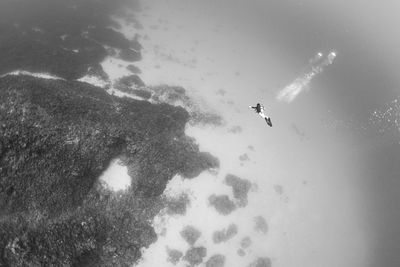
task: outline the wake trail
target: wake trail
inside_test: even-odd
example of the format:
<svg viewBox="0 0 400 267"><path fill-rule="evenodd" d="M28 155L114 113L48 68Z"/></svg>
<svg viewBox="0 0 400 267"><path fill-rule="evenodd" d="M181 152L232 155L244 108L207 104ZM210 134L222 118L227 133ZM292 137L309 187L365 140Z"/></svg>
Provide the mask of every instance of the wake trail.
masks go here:
<svg viewBox="0 0 400 267"><path fill-rule="evenodd" d="M293 101L301 92L305 91L313 78L318 74L324 71L325 67L332 64L337 56L335 52L330 52L326 57L320 52L313 57L309 61L309 65L305 73L296 78L295 80L280 91L278 93L276 97L277 101L283 101L289 103Z"/></svg>

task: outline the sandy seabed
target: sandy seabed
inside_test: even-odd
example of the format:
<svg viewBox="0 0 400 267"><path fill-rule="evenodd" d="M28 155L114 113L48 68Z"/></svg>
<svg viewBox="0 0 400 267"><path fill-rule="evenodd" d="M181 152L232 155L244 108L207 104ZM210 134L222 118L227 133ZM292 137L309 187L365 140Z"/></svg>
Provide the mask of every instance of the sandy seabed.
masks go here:
<svg viewBox="0 0 400 267"><path fill-rule="evenodd" d="M268 81L272 55L247 34L244 26L228 17L218 19L216 15L207 9L197 12L195 7L183 3L179 10L170 4L146 1L144 11L135 15L143 25L143 29L134 29L124 24L121 30L127 37L133 37L137 32L141 37L143 60L133 63L142 70L141 78L148 86L163 84L183 86L195 102L206 106L223 117L225 122L222 126L196 125L187 125L186 134L195 138L199 144L200 150L209 152L220 159L219 173L205 172L194 179L187 180L177 175L168 185L164 195L173 197L183 193L189 194L190 202L185 216L162 213L156 217L153 224L158 234L158 241L143 251L143 258L136 266L186 266L189 259L185 254L192 248L206 247L206 255L198 255L199 261L205 262L214 255L223 255L225 266L246 266L261 258L269 258L274 266L345 266L357 266L362 260L358 257L350 255L348 251L366 251L365 242L354 207L348 203L353 203L355 198L351 186L342 180L333 181L325 174L334 168L328 160L321 160L321 167L311 165L324 153L318 147L327 146L323 140L324 130L318 136L306 135L295 124L297 135L283 122L289 114L278 114L283 108L274 102L274 92ZM226 174L232 174L251 182L246 205L240 205L235 198L232 188L225 183ZM101 65L113 80L129 74L125 68L128 63L108 57ZM211 195L226 195L237 207L226 215L222 214L208 201ZM270 128L247 107L263 100L275 127ZM233 223L238 231L225 241L217 242L213 239L216 231L226 231ZM201 233L192 245L182 237L182 230L189 225ZM263 218L268 226L262 233L257 228L257 218ZM176 263L171 259L170 250L178 251ZM304 150L308 150L308 158L303 158ZM281 67L276 59L274 68Z"/></svg>

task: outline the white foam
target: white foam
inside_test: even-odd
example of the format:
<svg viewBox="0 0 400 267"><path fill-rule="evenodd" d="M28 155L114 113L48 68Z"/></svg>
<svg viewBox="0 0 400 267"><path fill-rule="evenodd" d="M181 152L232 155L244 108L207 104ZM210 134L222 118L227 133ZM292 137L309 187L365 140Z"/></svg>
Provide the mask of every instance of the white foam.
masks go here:
<svg viewBox="0 0 400 267"><path fill-rule="evenodd" d="M40 73L32 72L21 70L17 70L5 74L0 77L3 77L7 75L25 75L34 77L38 78L49 79L60 80L64 80L64 79L54 75L47 73Z"/></svg>

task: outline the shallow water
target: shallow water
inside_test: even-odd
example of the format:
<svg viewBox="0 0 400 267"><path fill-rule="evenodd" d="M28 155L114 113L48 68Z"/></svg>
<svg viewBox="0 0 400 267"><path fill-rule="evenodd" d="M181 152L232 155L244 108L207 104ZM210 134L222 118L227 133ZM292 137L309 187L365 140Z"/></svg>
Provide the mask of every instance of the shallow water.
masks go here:
<svg viewBox="0 0 400 267"><path fill-rule="evenodd" d="M195 245L207 247L207 255L204 260L217 253L226 256L226 266L246 266L259 257L270 257L273 266L396 266L400 260L397 254L399 236L396 229L399 221L398 210L392 203L398 201L397 193L400 188L395 178L400 172L396 164L400 158L398 123L393 120L374 119L374 111L379 109L382 114L392 105L395 118L399 119L399 110L392 102L399 97L398 78L395 74L399 52L392 50L397 40L389 41L394 34L384 27L398 20L388 6L378 3L366 5L359 3L305 1L301 2L290 1L267 3L260 1L192 1L170 0L166 1L143 1L144 10L137 17L145 27L140 32L144 59L137 64L142 70L142 78L147 84L154 85L162 83L184 86L192 97L222 115L226 124L220 127L190 126L185 133L196 138L202 150L210 152L221 160L221 167L218 174L204 173L195 179L182 181L180 177L175 177L168 187L172 192L189 191L192 204L185 216L159 217L156 224L167 229L166 235L159 235L159 241L144 251L144 259L138 266L174 266L167 262L166 246L185 252L189 247L178 233L187 225L192 225L203 233ZM225 175L230 173L248 180L254 185L248 194L248 205L237 209L225 217L207 203L211 194L227 194L233 200L232 190L224 182ZM310 61L320 52L326 55L332 51L336 53L337 58L318 72L290 103L279 101L277 95L281 90L307 73ZM231 222L238 226L238 234L224 243L215 244L212 240L213 232L227 227ZM274 126L270 128L247 107L259 102L264 104ZM264 235L254 230L254 219L260 215L267 220L268 232ZM252 243L243 256L237 254L242 237L251 237ZM378 18L376 24L370 21L370 16Z"/></svg>

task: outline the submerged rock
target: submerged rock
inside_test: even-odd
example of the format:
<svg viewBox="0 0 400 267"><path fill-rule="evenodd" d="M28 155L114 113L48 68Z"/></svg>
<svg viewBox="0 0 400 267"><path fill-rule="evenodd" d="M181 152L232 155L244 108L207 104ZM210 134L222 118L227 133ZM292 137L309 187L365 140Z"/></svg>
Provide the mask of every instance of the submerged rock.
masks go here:
<svg viewBox="0 0 400 267"><path fill-rule="evenodd" d="M134 89L130 91L130 93L137 96L147 100L151 98L151 92L144 90L138 89Z"/></svg>
<svg viewBox="0 0 400 267"><path fill-rule="evenodd" d="M204 247L192 247L194 248L190 248L186 253L183 259L188 262L191 266L195 266L198 265L203 262L203 258L206 257L207 253L207 249Z"/></svg>
<svg viewBox="0 0 400 267"><path fill-rule="evenodd" d="M268 230L268 225L264 217L260 216L258 216L254 218L255 225L254 227L255 231L263 234L267 234Z"/></svg>
<svg viewBox="0 0 400 267"><path fill-rule="evenodd" d="M131 64L126 67L130 72L132 72L134 74L141 74L141 72L140 68L139 68L136 66Z"/></svg>
<svg viewBox="0 0 400 267"><path fill-rule="evenodd" d="M139 61L143 58L142 57L141 53L142 52L131 49L122 49L119 54L119 58L125 61L132 62Z"/></svg>
<svg viewBox="0 0 400 267"><path fill-rule="evenodd" d="M138 75L128 75L130 76L126 76L122 77L115 82L114 85L115 88L123 92L127 92L128 93L132 92L134 88L142 87L146 85L144 83Z"/></svg>
<svg viewBox="0 0 400 267"><path fill-rule="evenodd" d="M262 257L264 258L259 258L247 266L250 267L271 267L272 265L271 260L268 258L266 257Z"/></svg>
<svg viewBox="0 0 400 267"><path fill-rule="evenodd" d="M248 201L247 196L248 198L248 193L251 187L251 183L247 180L231 174L228 174L225 178L225 182L228 186L232 187L234 197L239 201L239 206L243 206L242 207L247 205Z"/></svg>
<svg viewBox="0 0 400 267"><path fill-rule="evenodd" d="M225 242L232 238L233 237L238 233L238 229L236 225L234 224L230 224L227 228L219 231L215 231L213 234L213 239L214 243L220 243Z"/></svg>
<svg viewBox="0 0 400 267"><path fill-rule="evenodd" d="M216 126L220 126L223 122L222 117L217 114L203 110L197 104L192 101L186 93L186 90L180 86L176 86L160 85L149 88L153 94L152 99L156 102L161 102L168 103L172 105L177 105L185 107L189 111L191 118L191 124L211 124Z"/></svg>
<svg viewBox="0 0 400 267"><path fill-rule="evenodd" d="M168 256L167 261L170 262L175 265L179 262L183 255L184 254L180 251L175 249L169 249L167 246L167 252Z"/></svg>
<svg viewBox="0 0 400 267"><path fill-rule="evenodd" d="M167 208L166 210L167 214L172 215L185 215L186 213L187 207L190 203L190 201L189 197L185 192L177 197L173 198L167 198L166 200L166 204Z"/></svg>
<svg viewBox="0 0 400 267"><path fill-rule="evenodd" d="M236 207L233 201L230 200L229 196L225 195L218 195L218 196L213 194L208 198L210 206L214 206L214 207L217 211L218 212L223 215L227 215L234 211L236 208Z"/></svg>
<svg viewBox="0 0 400 267"><path fill-rule="evenodd" d="M244 257L246 254L244 250L244 249L241 248L237 250L237 255L241 257Z"/></svg>
<svg viewBox="0 0 400 267"><path fill-rule="evenodd" d="M247 153L245 153L241 155L240 154L239 159L241 161L249 161L250 159Z"/></svg>
<svg viewBox="0 0 400 267"><path fill-rule="evenodd" d="M0 128L1 140L0 175L1 179L0 196L0 252L0 266L72 266L76 265L109 266L125 266L133 264L140 258L142 248L147 247L156 240L156 235L150 223L154 217L164 207L159 199L169 180L178 174L191 177L208 168L218 168L217 161L207 161L208 157L199 152L197 144L183 132L190 116L184 109L164 104L151 104L147 102L111 96L100 88L76 81L49 80L20 75L10 76L0 77ZM131 186L121 195L116 195L111 191L98 186L98 178L116 156L123 158L132 179Z"/></svg>
<svg viewBox="0 0 400 267"><path fill-rule="evenodd" d="M129 40L125 38L125 36L121 33L114 30L110 28L99 27L95 27L91 29L90 29L88 34L89 38L90 38L104 45L120 49L128 49L130 45L130 44Z"/></svg>
<svg viewBox="0 0 400 267"><path fill-rule="evenodd" d="M241 243L240 241L241 248L245 249L250 247L252 243L252 242L251 238L247 236L248 237L244 237L241 241Z"/></svg>
<svg viewBox="0 0 400 267"><path fill-rule="evenodd" d="M194 227L189 225L190 226L186 226L180 233L180 234L182 237L188 244L193 246L198 239L201 235L201 232Z"/></svg>
<svg viewBox="0 0 400 267"><path fill-rule="evenodd" d="M225 256L220 254L217 254L212 256L207 260L206 265L206 267L223 267L225 264L226 257Z"/></svg>

